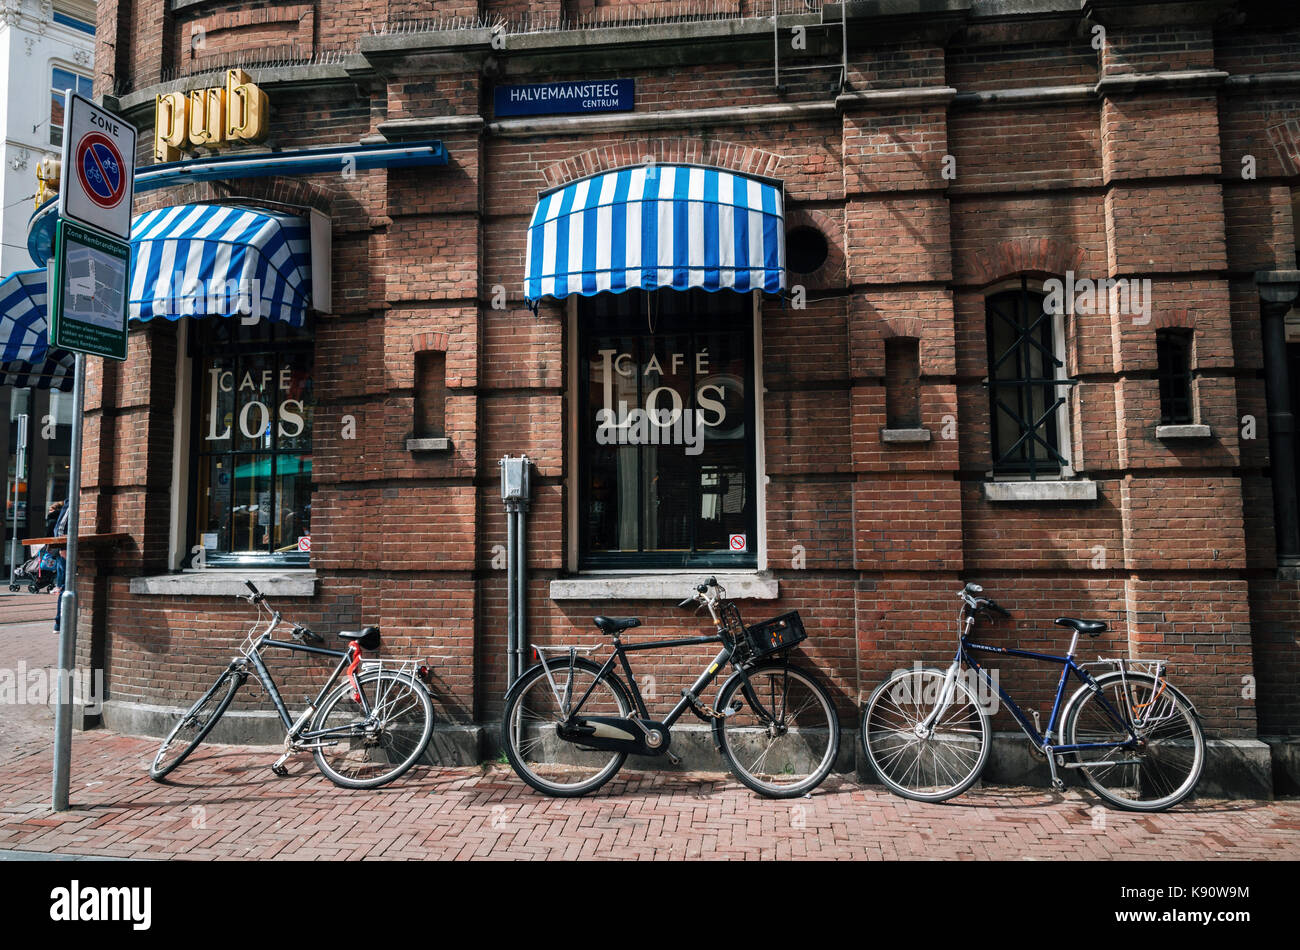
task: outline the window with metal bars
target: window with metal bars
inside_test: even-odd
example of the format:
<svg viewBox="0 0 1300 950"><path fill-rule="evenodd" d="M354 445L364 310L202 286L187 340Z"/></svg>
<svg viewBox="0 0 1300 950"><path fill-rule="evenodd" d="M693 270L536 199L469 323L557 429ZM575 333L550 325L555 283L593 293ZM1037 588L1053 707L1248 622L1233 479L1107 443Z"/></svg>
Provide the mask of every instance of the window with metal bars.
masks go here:
<svg viewBox="0 0 1300 950"><path fill-rule="evenodd" d="M1191 348L1192 340L1191 332L1183 329L1163 329L1157 331L1157 373L1160 403L1161 425L1193 424L1194 412L1192 394Z"/></svg>
<svg viewBox="0 0 1300 950"><path fill-rule="evenodd" d="M994 475L1027 476L1032 479L1058 477L1069 468L1068 450L1069 436L1066 410L1067 387L1075 382L1065 377L1063 360L1058 352L1060 315L1047 312L1044 306L1045 294L1032 290L1023 278L1019 288L996 293L986 298L986 321L989 373L988 380L993 468Z"/></svg>

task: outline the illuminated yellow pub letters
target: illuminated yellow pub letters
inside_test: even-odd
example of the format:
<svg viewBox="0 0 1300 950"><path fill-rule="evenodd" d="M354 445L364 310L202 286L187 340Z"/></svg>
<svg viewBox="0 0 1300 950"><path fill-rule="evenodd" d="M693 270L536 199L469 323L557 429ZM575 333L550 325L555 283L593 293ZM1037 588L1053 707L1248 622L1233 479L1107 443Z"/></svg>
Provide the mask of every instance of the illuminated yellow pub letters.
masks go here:
<svg viewBox="0 0 1300 950"><path fill-rule="evenodd" d="M226 86L157 95L155 107L155 136L154 159L160 162L177 161L186 145L213 147L225 142L258 141L266 135L269 115L269 101L265 92L255 85L242 69L227 70Z"/></svg>

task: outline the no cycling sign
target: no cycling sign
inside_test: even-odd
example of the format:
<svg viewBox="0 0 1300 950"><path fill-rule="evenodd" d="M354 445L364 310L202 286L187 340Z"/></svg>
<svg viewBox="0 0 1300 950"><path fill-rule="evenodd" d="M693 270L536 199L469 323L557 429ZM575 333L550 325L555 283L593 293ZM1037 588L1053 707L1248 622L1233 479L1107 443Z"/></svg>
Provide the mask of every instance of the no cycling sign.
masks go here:
<svg viewBox="0 0 1300 950"><path fill-rule="evenodd" d="M63 182L59 197L58 216L89 226L121 240L129 240L137 128L119 117L96 106L92 101L69 90L66 99L69 112L63 146Z"/></svg>

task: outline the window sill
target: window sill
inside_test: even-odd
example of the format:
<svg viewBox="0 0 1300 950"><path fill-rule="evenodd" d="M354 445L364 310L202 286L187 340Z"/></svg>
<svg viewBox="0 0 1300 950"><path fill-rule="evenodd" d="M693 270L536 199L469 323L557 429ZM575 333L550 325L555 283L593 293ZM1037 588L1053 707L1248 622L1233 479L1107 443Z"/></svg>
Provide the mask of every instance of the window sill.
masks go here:
<svg viewBox="0 0 1300 950"><path fill-rule="evenodd" d="M713 572L700 570L688 572L649 574L589 575L557 579L550 582L549 596L553 600L664 600L681 601L704 577L714 576L732 599L750 599L769 600L778 598L779 581L768 572Z"/></svg>
<svg viewBox="0 0 1300 950"><path fill-rule="evenodd" d="M1212 434L1210 426L1201 424L1180 424L1178 425L1158 425L1155 430L1156 439L1164 441L1170 440L1203 439L1209 438Z"/></svg>
<svg viewBox="0 0 1300 950"><path fill-rule="evenodd" d="M261 570L209 568L202 570L192 570L179 573L131 578L129 589L131 594L187 596L231 596L248 594L244 581L251 580L262 593L279 597L312 597L317 593L317 573L312 569Z"/></svg>
<svg viewBox="0 0 1300 950"><path fill-rule="evenodd" d="M1013 503L1060 502L1076 502L1095 501L1098 496L1096 482L1085 480L1003 481L985 482L983 486L984 498L991 502Z"/></svg>
<svg viewBox="0 0 1300 950"><path fill-rule="evenodd" d="M896 428L881 427L880 432L881 441L885 443L927 443L931 441L931 434L929 429L924 427Z"/></svg>
<svg viewBox="0 0 1300 950"><path fill-rule="evenodd" d="M406 440L406 451L411 452L445 452L450 450L451 444L449 438L441 437L439 438L414 438Z"/></svg>

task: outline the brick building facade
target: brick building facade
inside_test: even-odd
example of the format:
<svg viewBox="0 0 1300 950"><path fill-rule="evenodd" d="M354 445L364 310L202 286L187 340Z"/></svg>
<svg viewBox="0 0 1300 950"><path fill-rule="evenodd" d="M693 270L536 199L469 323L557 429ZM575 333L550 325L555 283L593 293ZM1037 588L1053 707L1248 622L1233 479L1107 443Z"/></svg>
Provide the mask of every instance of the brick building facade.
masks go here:
<svg viewBox="0 0 1300 950"><path fill-rule="evenodd" d="M142 127L140 164L148 164L155 95L212 84L212 69L242 64L271 97L273 148L440 139L448 166L215 182L139 195L136 210L196 202L290 205L325 211L333 225L333 313L315 317L309 565L281 565L261 582L286 612L323 630L378 622L388 650L435 657L443 726L487 751L506 685L506 531L496 461L525 451L535 464L527 533L529 640L598 642L592 614L637 614L662 632L700 629L672 606L699 575L719 574L752 619L798 608L811 631L803 650L835 693L844 724L890 669L948 656L960 584L976 579L1017 614L995 636L1047 649L1062 645L1058 614L1108 620L1100 655L1168 656L1213 739L1212 776L1261 792L1294 778L1293 738L1300 734L1300 614L1289 381L1300 377L1283 316L1297 291L1297 196L1300 192L1300 16L1267 3L965 0L784 7L775 35L767 6L724 0L704 13L686 4L369 0L321 4L100 0L97 94ZM746 555L732 568L713 554L669 572L652 557L605 560L584 481L581 349L596 298L542 299L535 314L524 299L526 243L538 194L599 173L648 164L705 166L781 183L790 263L784 293L759 296L752 327L752 474L733 510L751 518ZM154 320L133 330L129 362L91 366L82 503L86 527L130 534L126 549L85 555L80 658L106 669L108 724L147 732L209 684L250 619L230 569L180 573L194 544L192 403L202 374L191 321ZM574 80L634 79L634 111L503 118L492 111L498 85ZM1114 279L1117 291L1028 327L1016 315L1062 283ZM704 655L650 662L660 697L676 697ZM1052 686L1046 677L1017 669L1016 695ZM688 503L727 513L730 492ZM318 668L288 660L275 667L307 680ZM446 438L446 449L408 449L420 436ZM656 475L661 506L679 489Z"/></svg>

